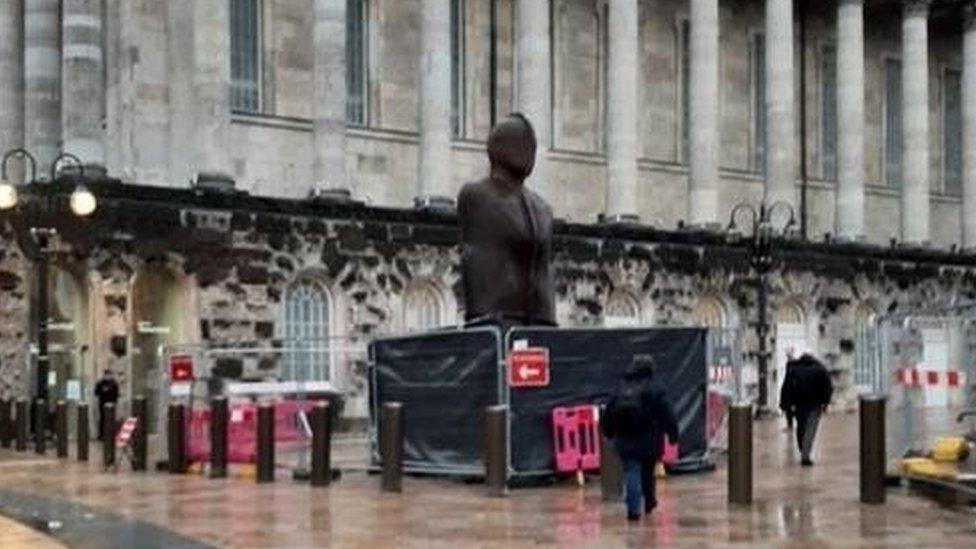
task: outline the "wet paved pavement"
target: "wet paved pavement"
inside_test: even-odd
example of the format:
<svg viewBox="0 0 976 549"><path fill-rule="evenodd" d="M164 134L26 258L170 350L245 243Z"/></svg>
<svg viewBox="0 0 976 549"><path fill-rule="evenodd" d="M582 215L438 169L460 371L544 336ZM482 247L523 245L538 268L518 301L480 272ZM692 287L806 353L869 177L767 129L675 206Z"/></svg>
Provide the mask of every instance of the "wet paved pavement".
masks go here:
<svg viewBox="0 0 976 549"><path fill-rule="evenodd" d="M601 505L598 483L591 481L583 491L568 484L544 488L513 490L507 499L485 497L483 487L445 480L407 478L403 494L379 494L378 478L352 471L330 489L315 489L292 482L283 471L275 485L259 485L240 477L216 481L197 476L172 477L164 474L101 473L95 466L0 451L0 492L79 503L139 524L160 526L203 543L231 547L522 547L573 546L596 547L726 546L830 547L976 547L976 514L943 509L925 499L893 490L884 506L864 506L858 503L857 416L833 413L825 418L813 469L800 469L780 420L756 424L756 502L752 507L730 509L726 503L724 463L716 473L672 478L660 486L660 507L654 516L635 525L625 522L621 505ZM360 445L338 444L337 461L352 464Z"/></svg>
<svg viewBox="0 0 976 549"><path fill-rule="evenodd" d="M13 549L18 548L43 549L62 549L64 545L49 537L38 532L32 528L10 519L0 517L0 547Z"/></svg>

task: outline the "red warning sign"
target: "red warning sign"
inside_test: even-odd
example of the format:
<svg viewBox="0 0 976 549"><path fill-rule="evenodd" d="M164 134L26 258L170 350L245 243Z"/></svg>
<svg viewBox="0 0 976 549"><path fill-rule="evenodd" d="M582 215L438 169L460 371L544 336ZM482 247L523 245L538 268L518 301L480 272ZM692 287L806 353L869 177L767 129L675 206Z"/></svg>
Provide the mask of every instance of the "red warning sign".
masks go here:
<svg viewBox="0 0 976 549"><path fill-rule="evenodd" d="M511 351L508 358L509 374L509 387L544 387L549 385L550 378L549 367L549 353L547 348L526 348Z"/></svg>

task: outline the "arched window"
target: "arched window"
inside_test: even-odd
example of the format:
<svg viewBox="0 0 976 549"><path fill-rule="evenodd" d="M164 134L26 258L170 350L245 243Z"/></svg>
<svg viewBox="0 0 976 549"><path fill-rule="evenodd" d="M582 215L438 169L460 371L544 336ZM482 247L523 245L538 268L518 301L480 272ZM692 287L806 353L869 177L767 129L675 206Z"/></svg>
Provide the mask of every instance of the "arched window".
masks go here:
<svg viewBox="0 0 976 549"><path fill-rule="evenodd" d="M404 298L404 329L408 332L417 332L431 330L442 326L442 298L436 288L429 284L417 284L408 289Z"/></svg>
<svg viewBox="0 0 976 549"><path fill-rule="evenodd" d="M785 302L778 307L777 311L776 322L779 324L800 325L804 324L804 319L805 315L801 306L793 302Z"/></svg>
<svg viewBox="0 0 976 549"><path fill-rule="evenodd" d="M607 327L635 327L640 325L641 321L641 309L639 304L633 296L626 292L619 291L613 293L608 300L605 310L604 319L604 325Z"/></svg>
<svg viewBox="0 0 976 549"><path fill-rule="evenodd" d="M716 298L711 296L706 296L699 298L694 311L694 321L699 326L711 328L721 328L725 326L725 318L726 316L724 307L720 301Z"/></svg>
<svg viewBox="0 0 976 549"><path fill-rule="evenodd" d="M300 381L322 381L329 380L331 371L330 340L330 300L327 290L318 282L311 280L300 280L287 289L285 300L285 310L283 326L285 350L282 377L287 380Z"/></svg>

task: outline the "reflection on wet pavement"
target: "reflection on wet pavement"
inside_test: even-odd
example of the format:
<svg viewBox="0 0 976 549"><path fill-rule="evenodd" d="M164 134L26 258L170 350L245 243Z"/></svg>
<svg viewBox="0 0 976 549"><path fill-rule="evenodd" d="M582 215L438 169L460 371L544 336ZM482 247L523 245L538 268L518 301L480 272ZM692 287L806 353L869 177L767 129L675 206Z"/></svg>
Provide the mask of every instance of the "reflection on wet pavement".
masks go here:
<svg viewBox="0 0 976 549"><path fill-rule="evenodd" d="M839 412L825 418L813 469L800 468L782 422L768 421L755 425L755 505L730 509L726 502L726 479L722 460L716 473L671 478L661 483L658 510L636 525L625 522L622 505L602 503L597 482L578 490L572 483L513 490L507 498L488 498L482 487L443 479L407 478L403 494L379 494L378 478L351 472L329 489L315 489L293 482L283 471L276 484L260 486L241 478L213 480L197 476L172 477L164 474L101 473L94 465L39 460L23 454L0 451L0 490L90 505L129 521L138 520L208 544L231 547L483 547L544 546L636 547L685 546L714 547L735 546L976 547L975 514L941 508L927 500L892 489L884 506L865 506L858 503L857 417ZM356 456L342 455L337 457L346 464Z"/></svg>

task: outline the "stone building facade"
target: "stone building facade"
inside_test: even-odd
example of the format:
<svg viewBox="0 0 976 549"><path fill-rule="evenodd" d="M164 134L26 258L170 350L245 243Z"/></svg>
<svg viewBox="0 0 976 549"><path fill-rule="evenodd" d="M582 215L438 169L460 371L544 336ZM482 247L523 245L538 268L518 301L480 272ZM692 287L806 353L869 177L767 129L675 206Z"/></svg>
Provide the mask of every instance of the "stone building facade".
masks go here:
<svg viewBox="0 0 976 549"><path fill-rule="evenodd" d="M853 329L879 313L972 298L972 257L958 252L976 244L976 29L971 1L836 0L798 3L782 0L12 0L0 5L0 75L0 116L0 152L23 146L38 159L39 180L60 150L83 158L100 209L86 222L50 211L28 221L27 210L4 214L4 246L0 258L0 382L5 393L29 391L36 250L28 225L57 224L51 279L52 320L66 327L51 340L70 350L63 375L91 380L104 366L123 372L133 392L144 391L158 345L191 342L258 346L309 337L343 338L351 351L327 357L328 376L349 394L347 416L365 414L362 347L374 335L458 323L456 235L451 214L414 209L414 204L438 204L487 170L484 147L493 112L523 111L534 122L542 144L532 185L550 200L558 218L558 313L563 325L701 324L740 329L748 348L756 297L741 244L730 244L719 231L739 201L786 201L806 220L807 240L783 240L773 284L776 332L825 356L851 397ZM70 190L67 174L52 185L25 185L24 204ZM254 378L270 363L257 360L229 372ZM10 161L9 180L31 179L18 162ZM230 182L234 191L215 192L213 182Z"/></svg>

